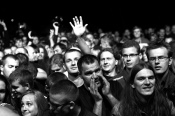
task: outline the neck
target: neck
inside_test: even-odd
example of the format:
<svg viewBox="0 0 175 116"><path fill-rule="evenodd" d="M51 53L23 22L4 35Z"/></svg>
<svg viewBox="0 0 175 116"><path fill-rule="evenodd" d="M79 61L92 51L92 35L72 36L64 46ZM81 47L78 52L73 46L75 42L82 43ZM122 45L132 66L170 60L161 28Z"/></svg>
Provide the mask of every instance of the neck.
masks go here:
<svg viewBox="0 0 175 116"><path fill-rule="evenodd" d="M117 75L117 73L114 68L111 72L109 71L104 71L103 69L103 74L106 76L113 77Z"/></svg>
<svg viewBox="0 0 175 116"><path fill-rule="evenodd" d="M78 77L78 73L68 73L68 78L73 81L77 79Z"/></svg>

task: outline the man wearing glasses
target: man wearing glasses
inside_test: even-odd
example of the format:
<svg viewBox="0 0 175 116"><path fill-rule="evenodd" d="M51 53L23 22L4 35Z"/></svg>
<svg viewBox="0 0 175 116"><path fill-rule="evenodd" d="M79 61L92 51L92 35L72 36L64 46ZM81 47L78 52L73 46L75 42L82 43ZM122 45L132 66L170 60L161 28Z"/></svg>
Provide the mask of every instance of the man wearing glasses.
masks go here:
<svg viewBox="0 0 175 116"><path fill-rule="evenodd" d="M142 60L140 60L142 56L140 52L140 48L139 43L133 40L128 40L124 43L123 44L121 52L122 57L124 65L124 69L122 71L120 75L122 75L126 81L128 80L130 73L131 69L137 64L141 61Z"/></svg>
<svg viewBox="0 0 175 116"><path fill-rule="evenodd" d="M147 49L147 54L149 62L152 67L153 68L157 78L158 78L159 83L161 88L166 95L170 93L167 92L171 91L175 81L175 76L169 69L169 67L172 63L172 54L170 45L164 42L154 42L150 43L150 44Z"/></svg>

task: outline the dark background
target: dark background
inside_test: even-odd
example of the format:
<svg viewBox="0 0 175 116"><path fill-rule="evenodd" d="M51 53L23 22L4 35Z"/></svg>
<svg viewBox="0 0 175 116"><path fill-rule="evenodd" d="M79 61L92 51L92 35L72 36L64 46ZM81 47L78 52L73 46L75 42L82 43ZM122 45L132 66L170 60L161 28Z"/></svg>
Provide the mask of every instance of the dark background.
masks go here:
<svg viewBox="0 0 175 116"><path fill-rule="evenodd" d="M52 21L55 16L62 17L63 19L61 23L61 29L63 30L70 31L71 29L69 23L74 16L83 16L84 25L86 22L89 26L87 28L91 31L97 31L99 27L106 31L113 31L117 30L122 33L126 28L131 29L136 25L141 27L144 29L149 27L158 28L162 28L166 25L171 25L175 24L175 12L174 8L175 8L173 3L163 2L157 1L155 4L151 1L110 1L79 1L75 2L65 1L51 1L36 3L36 1L28 1L16 3L16 2L8 4L2 5L1 10L1 18L7 20L8 23L12 17L16 21L25 21L31 28L31 29L35 30L39 33L44 32L46 28L52 27Z"/></svg>

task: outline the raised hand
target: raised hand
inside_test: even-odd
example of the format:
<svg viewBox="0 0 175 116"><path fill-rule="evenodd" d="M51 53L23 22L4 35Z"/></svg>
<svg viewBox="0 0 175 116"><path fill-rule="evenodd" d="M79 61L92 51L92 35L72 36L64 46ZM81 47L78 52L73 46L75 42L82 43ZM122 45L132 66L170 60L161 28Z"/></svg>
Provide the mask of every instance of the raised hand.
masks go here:
<svg viewBox="0 0 175 116"><path fill-rule="evenodd" d="M58 22L54 22L53 25L54 29L58 29L59 27L59 23Z"/></svg>
<svg viewBox="0 0 175 116"><path fill-rule="evenodd" d="M71 26L73 29L74 34L79 37L84 34L84 33L86 30L86 28L88 24L85 24L83 27L83 21L81 15L80 17L80 21L76 15L74 19L73 17L74 26L71 22L69 22Z"/></svg>

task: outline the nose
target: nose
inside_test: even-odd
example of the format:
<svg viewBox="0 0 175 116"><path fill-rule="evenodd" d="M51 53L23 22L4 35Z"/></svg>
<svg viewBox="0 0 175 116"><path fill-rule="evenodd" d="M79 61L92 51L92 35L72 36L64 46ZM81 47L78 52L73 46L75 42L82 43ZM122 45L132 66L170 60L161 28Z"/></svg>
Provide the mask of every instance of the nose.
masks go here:
<svg viewBox="0 0 175 116"><path fill-rule="evenodd" d="M25 104L23 107L22 105L22 111L26 111L27 109Z"/></svg>
<svg viewBox="0 0 175 116"><path fill-rule="evenodd" d="M104 63L105 64L107 64L107 60L105 58Z"/></svg>
<svg viewBox="0 0 175 116"><path fill-rule="evenodd" d="M150 84L150 82L148 78L145 79L145 84Z"/></svg>
<svg viewBox="0 0 175 116"><path fill-rule="evenodd" d="M93 78L97 78L97 75L94 71L93 74Z"/></svg>
<svg viewBox="0 0 175 116"><path fill-rule="evenodd" d="M127 57L127 61L130 61L131 59L129 55Z"/></svg>
<svg viewBox="0 0 175 116"><path fill-rule="evenodd" d="M155 60L155 63L159 63L159 59L157 57Z"/></svg>
<svg viewBox="0 0 175 116"><path fill-rule="evenodd" d="M72 64L73 65L75 65L75 61L73 59Z"/></svg>

